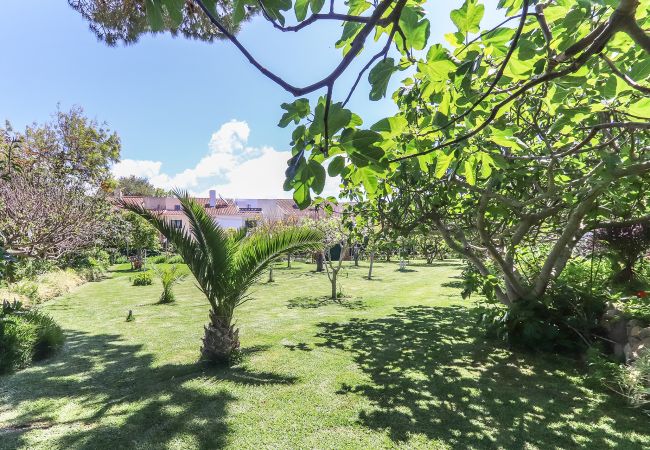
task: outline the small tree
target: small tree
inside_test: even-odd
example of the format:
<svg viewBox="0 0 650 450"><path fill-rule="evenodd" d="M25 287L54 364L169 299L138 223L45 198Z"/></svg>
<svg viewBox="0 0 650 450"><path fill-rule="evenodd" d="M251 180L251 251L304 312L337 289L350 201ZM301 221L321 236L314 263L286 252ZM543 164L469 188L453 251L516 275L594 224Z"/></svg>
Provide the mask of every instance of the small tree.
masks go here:
<svg viewBox="0 0 650 450"><path fill-rule="evenodd" d="M338 299L338 278L342 265L343 260L349 248L350 232L345 226L341 218L337 216L330 216L332 217L321 219L306 219L302 224L308 228L319 230L323 237L321 255L331 286L331 299ZM338 258L333 258L332 249L339 248Z"/></svg>
<svg viewBox="0 0 650 450"><path fill-rule="evenodd" d="M207 213L204 207L189 197L187 193L176 192L183 212L188 219L189 225L187 230L173 227L164 217L139 205L123 203L124 207L144 217L175 246L196 279L198 285L210 304L210 323L206 326L201 351L202 359L212 361L227 361L239 347L238 331L232 323L235 308L247 300L246 293L251 286L268 268L278 258L287 252L307 251L317 249L322 241L322 236L319 231L302 227L292 227L270 233L262 232L249 232L244 228L234 233L228 233L215 222Z"/></svg>
<svg viewBox="0 0 650 450"><path fill-rule="evenodd" d="M163 304L171 303L175 301L175 296L172 289L174 285L179 283L187 277L187 274L183 273L178 265L175 264L170 266L154 266L154 271L161 281L163 289L158 303Z"/></svg>
<svg viewBox="0 0 650 450"><path fill-rule="evenodd" d="M160 249L160 242L159 233L149 222L133 212L127 211L124 216L129 225L128 243L132 248L136 249L138 258L142 258L144 250L156 251Z"/></svg>

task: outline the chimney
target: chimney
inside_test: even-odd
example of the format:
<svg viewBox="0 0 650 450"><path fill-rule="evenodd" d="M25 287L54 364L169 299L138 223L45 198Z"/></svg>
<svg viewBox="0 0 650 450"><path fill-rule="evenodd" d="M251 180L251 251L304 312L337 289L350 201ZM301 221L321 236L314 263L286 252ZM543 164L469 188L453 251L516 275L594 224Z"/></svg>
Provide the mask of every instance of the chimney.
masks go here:
<svg viewBox="0 0 650 450"><path fill-rule="evenodd" d="M210 190L209 193L209 206L212 208L216 207L216 191L214 190Z"/></svg>

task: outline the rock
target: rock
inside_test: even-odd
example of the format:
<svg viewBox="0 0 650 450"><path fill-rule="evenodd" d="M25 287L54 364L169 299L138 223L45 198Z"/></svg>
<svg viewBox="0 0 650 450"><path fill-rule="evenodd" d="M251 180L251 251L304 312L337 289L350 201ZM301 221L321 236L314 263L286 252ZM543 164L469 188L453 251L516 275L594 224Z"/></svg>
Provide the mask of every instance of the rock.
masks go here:
<svg viewBox="0 0 650 450"><path fill-rule="evenodd" d="M632 350L630 345L629 343L624 346L624 350L623 350L626 362L628 362L632 360L633 359Z"/></svg>
<svg viewBox="0 0 650 450"><path fill-rule="evenodd" d="M613 349L614 353L617 358L622 358L625 356L624 349L624 345L620 343L615 343Z"/></svg>
<svg viewBox="0 0 650 450"><path fill-rule="evenodd" d="M640 326L633 326L633 327L629 329L628 333L630 337L639 337L640 333L642 329Z"/></svg>
<svg viewBox="0 0 650 450"><path fill-rule="evenodd" d="M641 330L639 334L639 337L643 339L650 338L650 327L647 327L642 329Z"/></svg>
<svg viewBox="0 0 650 450"><path fill-rule="evenodd" d="M608 329L608 335L609 339L617 343L624 345L627 341L627 331L625 321L621 320L610 322Z"/></svg>
<svg viewBox="0 0 650 450"><path fill-rule="evenodd" d="M619 310L614 308L615 309L610 309L605 312L603 316L603 318L608 320L611 319L612 319L620 315L622 313Z"/></svg>
<svg viewBox="0 0 650 450"><path fill-rule="evenodd" d="M627 326L628 330L629 330L635 327L642 327L643 325L641 322L635 319L632 319L627 322Z"/></svg>

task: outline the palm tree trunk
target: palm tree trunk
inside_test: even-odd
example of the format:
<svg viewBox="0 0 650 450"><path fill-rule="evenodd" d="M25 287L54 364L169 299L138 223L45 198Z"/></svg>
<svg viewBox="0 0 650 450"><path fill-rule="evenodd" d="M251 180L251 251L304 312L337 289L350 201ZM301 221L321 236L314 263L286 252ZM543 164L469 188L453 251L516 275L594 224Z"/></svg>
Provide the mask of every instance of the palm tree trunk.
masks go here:
<svg viewBox="0 0 650 450"><path fill-rule="evenodd" d="M234 352L240 347L238 335L238 330L225 319L216 315L213 310L210 313L210 323L205 327L205 334L203 340L203 345L201 348L201 359L205 361L216 362L225 362L229 360Z"/></svg>

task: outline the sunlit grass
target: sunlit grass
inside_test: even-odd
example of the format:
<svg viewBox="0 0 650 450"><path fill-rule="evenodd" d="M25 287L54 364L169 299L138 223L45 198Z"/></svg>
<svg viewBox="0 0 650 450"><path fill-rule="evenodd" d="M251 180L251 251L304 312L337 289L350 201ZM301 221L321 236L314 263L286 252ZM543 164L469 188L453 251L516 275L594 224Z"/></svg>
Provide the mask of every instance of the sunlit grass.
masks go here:
<svg viewBox="0 0 650 450"><path fill-rule="evenodd" d="M274 283L260 283L253 288L251 299L236 312L243 348L241 361L232 367L211 368L197 364L202 328L207 321L208 305L190 278L175 287L176 303L156 306L162 287L157 279L152 286L132 287L127 264L116 267L108 280L88 284L44 307L67 331L65 350L49 361L16 374L0 378L0 448L259 448L642 448L650 446L650 418L584 386L578 361L515 354L483 340L457 287L459 262L450 261L427 267L414 264L412 272L398 272L396 264L376 263L374 281L364 279L368 267L348 267L341 280L344 296L339 303L326 299L330 287L325 274L312 273L313 266L295 262L290 270L278 263ZM132 310L136 320L126 323L127 311Z"/></svg>

